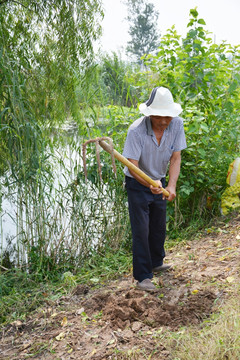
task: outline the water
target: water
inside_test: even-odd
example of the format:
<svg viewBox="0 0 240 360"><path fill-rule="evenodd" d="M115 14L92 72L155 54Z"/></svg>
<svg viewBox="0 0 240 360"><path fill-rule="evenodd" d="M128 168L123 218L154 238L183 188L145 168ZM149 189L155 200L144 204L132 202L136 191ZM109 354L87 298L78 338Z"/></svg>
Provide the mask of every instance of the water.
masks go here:
<svg viewBox="0 0 240 360"><path fill-rule="evenodd" d="M81 152L81 143L82 139L77 135L77 130L75 126L70 127L68 126L63 133L63 139L61 139L61 144L56 145L53 158L52 157L50 162L53 170L54 178L51 190L46 188L46 192L49 192L49 195L59 197L60 192L75 180L75 170L81 168L82 164L80 150ZM19 237L21 237L20 233L21 229L19 227L23 228L26 231L28 220L26 214L26 208L24 205L22 211L21 220L22 224L19 224L19 200L17 194L18 189L14 189L12 194L9 194L8 189L3 187L2 207L0 227L1 249L2 254L6 248L16 246ZM50 200L45 199L46 207L52 216L56 216L56 209ZM70 200L67 197L64 201L65 194L62 195L62 205L67 207L66 202ZM58 219L64 223L66 223L67 219ZM32 207L30 206L30 212Z"/></svg>

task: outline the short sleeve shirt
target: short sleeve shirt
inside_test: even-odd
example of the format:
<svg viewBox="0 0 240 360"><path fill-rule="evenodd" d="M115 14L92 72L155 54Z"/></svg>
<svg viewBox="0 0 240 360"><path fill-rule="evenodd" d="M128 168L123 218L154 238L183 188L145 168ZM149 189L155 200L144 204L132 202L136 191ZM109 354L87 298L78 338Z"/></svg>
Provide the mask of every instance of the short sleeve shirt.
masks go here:
<svg viewBox="0 0 240 360"><path fill-rule="evenodd" d="M183 119L179 117L174 117L168 126L165 130L161 139L160 144L158 144L157 140L152 128L150 117L141 117L132 124L129 128L122 155L129 159L138 160L139 168L154 180L165 178L170 159L173 153L183 150L187 147L183 125ZM127 167L123 169L126 176L132 177Z"/></svg>

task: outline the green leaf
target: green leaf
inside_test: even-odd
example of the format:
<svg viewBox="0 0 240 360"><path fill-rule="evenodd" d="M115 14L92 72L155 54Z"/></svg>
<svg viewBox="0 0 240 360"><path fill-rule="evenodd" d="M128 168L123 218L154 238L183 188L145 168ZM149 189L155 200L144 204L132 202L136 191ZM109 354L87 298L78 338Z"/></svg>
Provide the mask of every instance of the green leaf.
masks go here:
<svg viewBox="0 0 240 360"><path fill-rule="evenodd" d="M237 81L233 81L229 87L229 89L228 89L230 93L231 93L236 90L236 89L238 86L238 85Z"/></svg>
<svg viewBox="0 0 240 360"><path fill-rule="evenodd" d="M238 73L234 75L234 79L240 83L240 73L239 75Z"/></svg>
<svg viewBox="0 0 240 360"><path fill-rule="evenodd" d="M205 157L206 153L206 151L204 149L200 148L198 148L197 151L202 157Z"/></svg>
<svg viewBox="0 0 240 360"><path fill-rule="evenodd" d="M201 129L206 132L209 132L209 129L206 123L201 123L200 126Z"/></svg>
<svg viewBox="0 0 240 360"><path fill-rule="evenodd" d="M205 19L199 19L198 22L199 24L206 25L205 21L203 20Z"/></svg>
<svg viewBox="0 0 240 360"><path fill-rule="evenodd" d="M195 18L197 18L198 14L197 9L196 11L196 7L195 9L191 9L190 12L191 15Z"/></svg>
<svg viewBox="0 0 240 360"><path fill-rule="evenodd" d="M192 123L189 125L188 132L191 133L198 133L199 131L199 127L201 126L197 123L196 122Z"/></svg>
<svg viewBox="0 0 240 360"><path fill-rule="evenodd" d="M226 102L225 107L229 113L232 112L234 106L232 102L231 101L227 101L227 104Z"/></svg>
<svg viewBox="0 0 240 360"><path fill-rule="evenodd" d="M191 29L188 33L187 36L191 38L195 37L197 34L197 30L195 30Z"/></svg>
<svg viewBox="0 0 240 360"><path fill-rule="evenodd" d="M187 27L190 27L194 24L194 20L192 18L189 23L188 22Z"/></svg>

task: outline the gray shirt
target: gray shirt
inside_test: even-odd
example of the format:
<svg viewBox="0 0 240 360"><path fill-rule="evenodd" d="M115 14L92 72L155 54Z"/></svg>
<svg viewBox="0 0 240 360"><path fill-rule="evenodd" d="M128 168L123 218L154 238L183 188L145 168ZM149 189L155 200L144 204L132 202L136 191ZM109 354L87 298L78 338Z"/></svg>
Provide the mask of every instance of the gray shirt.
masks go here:
<svg viewBox="0 0 240 360"><path fill-rule="evenodd" d="M166 176L168 164L173 153L184 149L187 147L183 125L183 119L179 117L173 118L167 128L164 132L159 145L158 144L157 140L152 128L150 117L142 117L132 123L129 128L123 151L123 156L130 159L137 160L140 168L143 171L154 180L160 179ZM127 167L123 169L126 176L132 177Z"/></svg>

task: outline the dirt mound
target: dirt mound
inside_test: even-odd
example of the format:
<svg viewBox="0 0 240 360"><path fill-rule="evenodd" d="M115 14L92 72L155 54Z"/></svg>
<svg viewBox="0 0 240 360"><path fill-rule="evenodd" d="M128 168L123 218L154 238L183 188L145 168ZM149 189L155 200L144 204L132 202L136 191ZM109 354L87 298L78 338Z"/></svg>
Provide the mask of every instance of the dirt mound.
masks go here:
<svg viewBox="0 0 240 360"><path fill-rule="evenodd" d="M85 310L89 315L102 310L103 320L108 322L111 327L116 330L120 329L122 330L127 327L131 327L133 323L138 322L153 328L160 326L166 326L174 330L180 326L186 325L192 323L198 323L211 314L213 304L216 298L216 294L208 290L203 290L196 293L188 291L178 291L177 295L169 301L167 297L165 300L162 292L156 294L146 293L133 288L128 291L124 290L118 291L113 294L105 293L96 294L82 304Z"/></svg>

